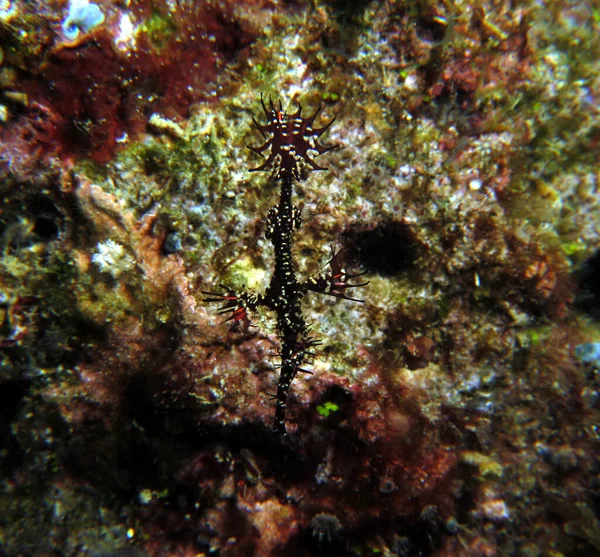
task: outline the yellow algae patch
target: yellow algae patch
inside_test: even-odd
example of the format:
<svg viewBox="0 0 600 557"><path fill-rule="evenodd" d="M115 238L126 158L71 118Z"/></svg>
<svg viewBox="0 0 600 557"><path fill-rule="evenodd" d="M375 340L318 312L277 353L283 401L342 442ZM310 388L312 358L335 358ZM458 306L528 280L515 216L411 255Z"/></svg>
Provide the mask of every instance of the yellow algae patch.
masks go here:
<svg viewBox="0 0 600 557"><path fill-rule="evenodd" d="M473 465L477 467L481 476L486 477L492 476L497 477L501 477L503 473L503 466L492 458L484 454L472 451L466 451L461 454L461 461Z"/></svg>

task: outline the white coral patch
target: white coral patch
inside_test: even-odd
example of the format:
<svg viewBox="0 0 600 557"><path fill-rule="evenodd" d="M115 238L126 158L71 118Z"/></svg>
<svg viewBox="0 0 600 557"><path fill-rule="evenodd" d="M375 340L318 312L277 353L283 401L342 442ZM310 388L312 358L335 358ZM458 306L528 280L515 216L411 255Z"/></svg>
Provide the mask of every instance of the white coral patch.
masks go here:
<svg viewBox="0 0 600 557"><path fill-rule="evenodd" d="M119 277L121 274L134 268L135 264L135 260L125 249L122 245L112 240L107 240L106 242L97 244L97 252L92 255L92 260L98 267L101 272L110 273L115 278Z"/></svg>
<svg viewBox="0 0 600 557"><path fill-rule="evenodd" d="M120 18L119 25L119 30L118 34L115 38L115 44L121 51L133 50L136 46L136 39L137 29L128 13L123 13Z"/></svg>

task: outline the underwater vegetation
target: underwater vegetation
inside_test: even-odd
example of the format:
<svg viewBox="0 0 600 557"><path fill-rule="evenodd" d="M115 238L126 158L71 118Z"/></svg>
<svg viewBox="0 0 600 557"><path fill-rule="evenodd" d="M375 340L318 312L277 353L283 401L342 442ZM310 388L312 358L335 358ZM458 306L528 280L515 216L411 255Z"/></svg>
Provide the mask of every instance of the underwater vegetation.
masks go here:
<svg viewBox="0 0 600 557"><path fill-rule="evenodd" d="M599 548L599 301L600 15L592 2L385 1L205 2L0 0L0 552L9 555L261 556L596 556ZM265 139L256 147L256 127Z"/></svg>

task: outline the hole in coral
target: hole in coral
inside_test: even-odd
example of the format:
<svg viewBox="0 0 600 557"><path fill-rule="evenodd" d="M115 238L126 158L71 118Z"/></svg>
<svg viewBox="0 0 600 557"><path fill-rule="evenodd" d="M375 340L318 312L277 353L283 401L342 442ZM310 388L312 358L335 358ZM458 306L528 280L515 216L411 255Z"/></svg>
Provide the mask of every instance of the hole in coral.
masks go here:
<svg viewBox="0 0 600 557"><path fill-rule="evenodd" d="M590 315L600 321L600 249L595 254L583 263L577 277L577 284L579 291L576 302L576 305L584 312Z"/></svg>
<svg viewBox="0 0 600 557"><path fill-rule="evenodd" d="M336 385L331 385L323 394L320 399L321 403L325 401L330 401L335 403L341 407L342 406L348 407L353 401L353 397L351 393L345 389L340 386Z"/></svg>
<svg viewBox="0 0 600 557"><path fill-rule="evenodd" d="M416 22L416 32L418 37L422 40L431 43L438 43L443 40L447 26L443 19L432 15L425 15L418 18Z"/></svg>
<svg viewBox="0 0 600 557"><path fill-rule="evenodd" d="M146 174L150 176L159 175L168 171L168 161L164 153L157 147L151 147L146 149L142 155L143 167Z"/></svg>
<svg viewBox="0 0 600 557"><path fill-rule="evenodd" d="M359 228L345 232L343 236L345 246L350 252L351 259L356 259L366 271L391 276L403 273L413 268L418 258L419 245L409 226L405 223L392 221L367 230Z"/></svg>
<svg viewBox="0 0 600 557"><path fill-rule="evenodd" d="M0 220L0 244L7 253L16 253L20 250L41 242L47 242L55 239L59 236L63 221L63 215L49 197L35 196L31 198L16 197L12 199L7 199Z"/></svg>
<svg viewBox="0 0 600 557"><path fill-rule="evenodd" d="M328 4L333 8L335 18L347 23L347 18L357 17L361 15L369 4L369 2L365 0L329 0Z"/></svg>
<svg viewBox="0 0 600 557"><path fill-rule="evenodd" d="M339 386L333 385L327 389L320 397L314 408L315 416L318 415L327 422L329 427L339 423L346 419L352 412L354 399L351 393Z"/></svg>
<svg viewBox="0 0 600 557"><path fill-rule="evenodd" d="M56 220L53 216L40 216L35 220L33 228L33 232L43 241L49 241L54 239L58 237L59 233L59 227Z"/></svg>
<svg viewBox="0 0 600 557"><path fill-rule="evenodd" d="M27 210L31 213L32 223L31 231L33 235L32 242L49 242L58 238L60 234L63 224L63 215L57 207L52 199L48 197L37 196L27 202Z"/></svg>

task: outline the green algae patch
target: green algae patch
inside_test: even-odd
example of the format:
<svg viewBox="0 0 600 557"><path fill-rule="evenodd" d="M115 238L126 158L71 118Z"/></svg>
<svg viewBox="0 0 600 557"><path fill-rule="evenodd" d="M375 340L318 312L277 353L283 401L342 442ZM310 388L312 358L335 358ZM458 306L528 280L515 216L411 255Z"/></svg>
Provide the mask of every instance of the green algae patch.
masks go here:
<svg viewBox="0 0 600 557"><path fill-rule="evenodd" d="M330 414L339 411L339 405L330 401L328 401L323 404L316 407L317 412L324 417L329 417Z"/></svg>
<svg viewBox="0 0 600 557"><path fill-rule="evenodd" d="M139 31L145 35L152 46L158 54L160 53L168 47L170 41L177 31L177 28L172 17L167 17L155 11L150 18L145 23L141 25Z"/></svg>
<svg viewBox="0 0 600 557"><path fill-rule="evenodd" d="M482 478L489 477L495 477L500 478L503 474L503 466L498 462L492 458L484 454L472 451L466 451L461 454L461 460L466 463L474 466L478 469L479 474Z"/></svg>

